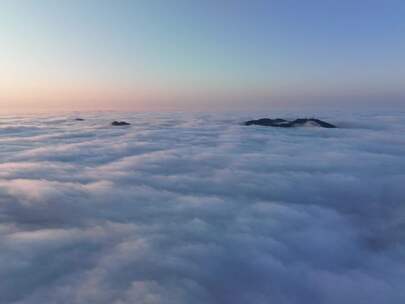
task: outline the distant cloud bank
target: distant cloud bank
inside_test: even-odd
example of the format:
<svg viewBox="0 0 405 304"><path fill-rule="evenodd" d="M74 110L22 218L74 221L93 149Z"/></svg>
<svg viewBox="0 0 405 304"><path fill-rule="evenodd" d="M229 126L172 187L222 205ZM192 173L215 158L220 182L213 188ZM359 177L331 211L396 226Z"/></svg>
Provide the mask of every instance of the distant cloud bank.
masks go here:
<svg viewBox="0 0 405 304"><path fill-rule="evenodd" d="M38 304L42 303L107 304L154 303L171 304L202 303L265 304L332 303L404 303L405 261L405 113L331 114L320 117L341 127L337 129L286 129L241 126L239 122L259 117L255 115L166 114L84 115L85 122L66 116L33 116L0 118L0 303ZM109 126L112 120L128 120L132 126L120 128ZM296 116L286 112L285 118Z"/></svg>

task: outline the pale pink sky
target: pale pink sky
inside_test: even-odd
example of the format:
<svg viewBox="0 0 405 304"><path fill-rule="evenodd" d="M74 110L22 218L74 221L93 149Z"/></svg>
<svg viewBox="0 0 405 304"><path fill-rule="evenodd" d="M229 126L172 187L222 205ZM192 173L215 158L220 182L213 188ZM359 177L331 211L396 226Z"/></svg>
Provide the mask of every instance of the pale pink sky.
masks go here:
<svg viewBox="0 0 405 304"><path fill-rule="evenodd" d="M365 5L358 1L298 1L291 5L286 1L207 1L135 1L59 0L24 1L2 0L0 11L0 113L77 110L129 110L138 111L171 110L216 110L255 109L276 105L282 106L314 104L339 105L405 104L405 59L404 18L405 6L402 2L370 1Z"/></svg>

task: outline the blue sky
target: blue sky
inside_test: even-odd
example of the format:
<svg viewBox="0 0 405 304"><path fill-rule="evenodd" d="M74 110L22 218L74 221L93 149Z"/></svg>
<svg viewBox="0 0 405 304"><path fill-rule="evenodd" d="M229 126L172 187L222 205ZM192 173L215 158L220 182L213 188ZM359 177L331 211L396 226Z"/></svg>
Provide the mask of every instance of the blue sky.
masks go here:
<svg viewBox="0 0 405 304"><path fill-rule="evenodd" d="M325 103L334 103L357 96L377 102L384 96L395 99L405 95L405 2L392 0L382 1L365 0L361 1L291 1L235 1L152 0L148 1L106 0L36 0L16 1L6 0L1 2L0 56L0 103L7 107L14 105L33 107L38 105L58 107L68 104L78 107L84 104L90 108L105 107L116 103L124 108L145 109L152 105L157 108L167 106L196 107L214 102L225 107L232 107L233 103L243 104L249 100L251 104L278 101L282 103L307 102L317 96Z"/></svg>

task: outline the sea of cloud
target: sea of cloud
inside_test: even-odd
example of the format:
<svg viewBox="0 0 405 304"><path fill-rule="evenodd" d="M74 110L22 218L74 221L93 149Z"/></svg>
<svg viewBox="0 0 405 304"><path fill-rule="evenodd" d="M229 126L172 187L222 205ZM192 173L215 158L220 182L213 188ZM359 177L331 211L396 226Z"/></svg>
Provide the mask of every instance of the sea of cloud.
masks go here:
<svg viewBox="0 0 405 304"><path fill-rule="evenodd" d="M338 125L339 129L303 128L289 129L243 126L239 122L266 115L185 113L139 114L96 113L84 115L85 121L75 121L73 115L0 116L0 303L146 304L219 303L229 304L368 303L405 303L405 113L384 112L363 114L334 112L318 117ZM111 127L110 122L117 119L130 121L130 127ZM291 113L278 113L283 118L297 118Z"/></svg>

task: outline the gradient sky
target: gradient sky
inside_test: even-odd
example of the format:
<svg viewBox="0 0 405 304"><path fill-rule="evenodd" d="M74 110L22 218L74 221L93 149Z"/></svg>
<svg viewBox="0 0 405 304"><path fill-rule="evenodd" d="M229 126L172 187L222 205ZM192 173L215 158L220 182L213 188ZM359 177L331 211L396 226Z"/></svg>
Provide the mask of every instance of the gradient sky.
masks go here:
<svg viewBox="0 0 405 304"><path fill-rule="evenodd" d="M0 112L36 109L102 110L106 109L125 110L207 109L228 109L265 106L273 103L281 105L319 103L327 104L358 103L401 103L405 94L405 0L295 0L243 0L194 0L0 0Z"/></svg>

